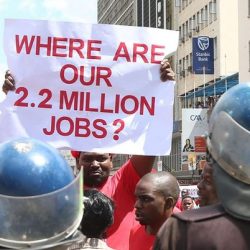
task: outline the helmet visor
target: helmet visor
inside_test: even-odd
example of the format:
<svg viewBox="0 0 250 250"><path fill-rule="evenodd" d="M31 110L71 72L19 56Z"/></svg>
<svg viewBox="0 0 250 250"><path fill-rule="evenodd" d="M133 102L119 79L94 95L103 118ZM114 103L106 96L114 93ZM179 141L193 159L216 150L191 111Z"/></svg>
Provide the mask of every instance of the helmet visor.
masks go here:
<svg viewBox="0 0 250 250"><path fill-rule="evenodd" d="M213 172L216 186L217 192L219 196L219 199L226 211L234 217L244 220L250 221L250 204L249 206L250 192L249 185L239 181L227 174L225 172L217 163L215 163Z"/></svg>
<svg viewBox="0 0 250 250"><path fill-rule="evenodd" d="M0 195L0 219L1 223L0 232L0 246L15 248L35 246L42 246L54 243L62 240L71 235L77 228L81 222L83 211L83 191L82 170L75 179L68 185L56 191L44 195L25 197L17 197Z"/></svg>
<svg viewBox="0 0 250 250"><path fill-rule="evenodd" d="M249 150L248 146L250 145L250 132L239 124L229 115L226 112L222 111L218 114L217 120L213 124L212 132L207 139L207 143L208 149L213 158L219 165L223 169L231 176L236 179L247 184L250 184L250 157Z"/></svg>

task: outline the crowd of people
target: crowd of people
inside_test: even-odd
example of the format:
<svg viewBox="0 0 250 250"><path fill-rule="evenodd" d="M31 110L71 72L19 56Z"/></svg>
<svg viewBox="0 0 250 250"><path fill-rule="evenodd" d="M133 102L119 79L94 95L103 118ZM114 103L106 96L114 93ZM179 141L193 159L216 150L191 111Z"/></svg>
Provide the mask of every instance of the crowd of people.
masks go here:
<svg viewBox="0 0 250 250"><path fill-rule="evenodd" d="M212 109L218 101L220 97L220 95L216 96L207 96L209 97L205 100L205 104L204 105L204 101L197 101L195 104L195 108L207 108Z"/></svg>
<svg viewBox="0 0 250 250"><path fill-rule="evenodd" d="M109 153L87 152L72 151L79 173L75 178L71 168L61 160L59 152L48 145L30 138L7 141L0 145L0 214L2 221L2 228L0 232L0 245L4 249L77 249L157 250L208 249L249 249L250 243L248 232L250 228L250 209L249 198L250 172L247 150L247 146L250 141L250 84L234 87L224 94L213 109L209 122L209 129L207 139L207 161L201 175L201 179L197 186L199 197L199 209L195 204L193 198L186 194L181 197L178 181L171 173L153 171L153 165L156 157L134 155L110 177L113 155ZM174 80L174 75L168 61L164 61L160 70L161 81ZM15 89L15 81L9 70L5 76L3 90L6 94L10 91ZM14 210L16 216L10 216ZM83 176L84 186L81 181Z"/></svg>

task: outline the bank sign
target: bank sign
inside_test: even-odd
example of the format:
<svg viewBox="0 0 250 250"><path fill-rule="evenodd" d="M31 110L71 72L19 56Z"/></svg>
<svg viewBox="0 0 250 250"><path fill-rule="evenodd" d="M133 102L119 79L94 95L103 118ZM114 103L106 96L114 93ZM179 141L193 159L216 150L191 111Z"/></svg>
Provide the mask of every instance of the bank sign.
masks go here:
<svg viewBox="0 0 250 250"><path fill-rule="evenodd" d="M196 74L214 74L214 47L213 38L210 38L206 36L201 36L199 37L193 38L192 44L193 48L193 72Z"/></svg>

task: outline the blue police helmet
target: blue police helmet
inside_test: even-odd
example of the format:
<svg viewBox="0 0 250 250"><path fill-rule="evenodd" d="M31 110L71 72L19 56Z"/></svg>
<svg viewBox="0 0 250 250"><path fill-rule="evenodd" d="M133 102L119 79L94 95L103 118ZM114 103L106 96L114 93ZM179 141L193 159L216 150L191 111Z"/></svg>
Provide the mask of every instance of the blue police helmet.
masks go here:
<svg viewBox="0 0 250 250"><path fill-rule="evenodd" d="M35 139L29 138L19 138L5 142L0 145L0 219L1 223L0 232L0 246L17 249L29 247L33 249L41 249L41 247L54 245L73 234L80 224L83 212L82 172L79 173L77 177L74 177L72 169L57 150L51 146Z"/></svg>
<svg viewBox="0 0 250 250"><path fill-rule="evenodd" d="M207 144L208 150L214 161L214 172L216 187L221 201L226 210L234 216L243 219L250 220L250 205L248 201L250 200L250 156L249 152L250 138L250 83L242 83L233 87L223 94L213 109L209 122L209 128L207 140Z"/></svg>
<svg viewBox="0 0 250 250"><path fill-rule="evenodd" d="M223 111L227 113L234 120L240 125L246 129L250 131L250 83L243 83L235 86L224 93L216 104L216 105L213 110L210 120L210 124L212 125L214 121L217 117L221 111Z"/></svg>
<svg viewBox="0 0 250 250"><path fill-rule="evenodd" d="M0 145L0 193L5 195L20 196L31 196L45 194L59 189L70 183L74 177L72 170L64 159L54 147L37 140L29 138L20 138L5 142Z"/></svg>

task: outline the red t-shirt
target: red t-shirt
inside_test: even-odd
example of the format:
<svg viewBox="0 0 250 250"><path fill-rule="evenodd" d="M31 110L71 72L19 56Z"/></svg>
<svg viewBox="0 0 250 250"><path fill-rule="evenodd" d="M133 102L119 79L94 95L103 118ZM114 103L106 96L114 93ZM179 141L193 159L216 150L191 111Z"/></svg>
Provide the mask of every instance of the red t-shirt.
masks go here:
<svg viewBox="0 0 250 250"><path fill-rule="evenodd" d="M179 197L177 201L176 206L181 212L182 210L182 199Z"/></svg>
<svg viewBox="0 0 250 250"><path fill-rule="evenodd" d="M134 206L135 202L135 198L134 193L136 185L140 179L140 178L134 169L130 160L129 160L118 170L117 170L113 176L109 177L107 181L99 190L106 195L111 198L112 198L115 204L114 223L108 230L107 235L108 235L107 242L108 246L115 249L120 250L129 250L129 234L132 227L139 223L135 220Z"/></svg>
<svg viewBox="0 0 250 250"><path fill-rule="evenodd" d="M155 238L155 235L146 234L145 227L139 224L137 225L131 229L130 233L129 242L129 250L152 250Z"/></svg>
<svg viewBox="0 0 250 250"><path fill-rule="evenodd" d="M129 243L129 250L141 250L139 249L148 250L152 250L155 238L155 235L151 235L146 233L145 228L146 227L139 224L133 227L130 232ZM173 213L177 213L182 212L176 207L174 207L173 212Z"/></svg>

